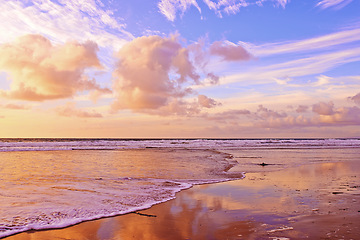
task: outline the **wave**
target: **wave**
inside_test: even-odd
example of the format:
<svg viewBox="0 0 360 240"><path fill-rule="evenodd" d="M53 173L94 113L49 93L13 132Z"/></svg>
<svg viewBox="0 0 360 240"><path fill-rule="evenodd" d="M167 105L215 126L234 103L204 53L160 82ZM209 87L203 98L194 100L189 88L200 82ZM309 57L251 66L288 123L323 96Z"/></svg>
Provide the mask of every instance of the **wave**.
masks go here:
<svg viewBox="0 0 360 240"><path fill-rule="evenodd" d="M228 172L236 162L227 154L211 150L166 149L131 149L119 151L12 151L0 153L0 174L2 183L0 195L0 238L29 230L35 230L61 228L76 224L81 222L138 211L175 198L175 193L198 184L206 184L244 178L243 172Z"/></svg>
<svg viewBox="0 0 360 240"><path fill-rule="evenodd" d="M275 149L292 148L360 148L360 139L356 138L342 139L71 139L66 138L62 139L0 139L0 151L38 151L61 150L118 150L131 149L154 148L181 148L204 149L224 149L241 148L245 149L262 148L271 148Z"/></svg>

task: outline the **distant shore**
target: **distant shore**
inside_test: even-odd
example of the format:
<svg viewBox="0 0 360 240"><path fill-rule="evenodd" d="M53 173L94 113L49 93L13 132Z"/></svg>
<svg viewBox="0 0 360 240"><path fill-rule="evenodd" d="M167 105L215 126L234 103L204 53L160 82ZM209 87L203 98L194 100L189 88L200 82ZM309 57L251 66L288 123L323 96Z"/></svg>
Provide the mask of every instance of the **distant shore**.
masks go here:
<svg viewBox="0 0 360 240"><path fill-rule="evenodd" d="M360 179L360 161L346 161L340 162L310 164L269 172L264 168L262 172L247 173L245 179L215 184L199 185L176 194L176 199L160 204L139 212L140 214L132 213L124 215L86 222L63 229L24 232L7 238L7 240L54 239L167 239L311 239L357 239L360 235Z"/></svg>

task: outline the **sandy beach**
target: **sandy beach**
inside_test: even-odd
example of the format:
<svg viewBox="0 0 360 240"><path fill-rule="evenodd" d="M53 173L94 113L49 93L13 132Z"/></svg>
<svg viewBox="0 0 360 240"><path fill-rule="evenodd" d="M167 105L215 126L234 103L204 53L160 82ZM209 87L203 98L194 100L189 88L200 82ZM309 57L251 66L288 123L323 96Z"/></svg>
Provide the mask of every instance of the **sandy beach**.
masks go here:
<svg viewBox="0 0 360 240"><path fill-rule="evenodd" d="M360 228L358 224L360 220L360 161L346 161L341 162L311 164L274 171L267 171L266 167L258 166L260 172L248 172L245 179L214 184L198 185L177 194L176 199L154 206L149 209L134 213L86 222L77 225L62 229L38 231L31 231L8 237L7 240L54 239L75 239L79 240L92 239L219 239L360 239Z"/></svg>

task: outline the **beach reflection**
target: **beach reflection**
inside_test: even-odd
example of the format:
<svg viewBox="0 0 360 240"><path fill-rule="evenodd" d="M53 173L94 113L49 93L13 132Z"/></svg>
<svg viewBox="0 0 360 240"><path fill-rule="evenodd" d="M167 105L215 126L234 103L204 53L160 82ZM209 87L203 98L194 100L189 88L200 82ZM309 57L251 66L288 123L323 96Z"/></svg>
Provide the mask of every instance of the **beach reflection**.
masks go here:
<svg viewBox="0 0 360 240"><path fill-rule="evenodd" d="M229 182L197 186L178 194L176 199L140 212L144 214L156 215L156 217L139 215L134 213L121 216L84 223L64 229L20 234L9 238L21 240L36 239L122 239L243 239L261 239L263 235L268 239L281 236L296 239L308 236L312 230L315 237L317 229L321 229L325 234L339 222L334 221L333 223L317 221L313 218L326 216L329 220L332 215L330 211L338 211L345 203L349 212L358 212L359 189L354 187L359 185L360 166L358 162L346 162L313 164L271 172L249 173L245 179ZM295 228L289 227L304 216L311 222L311 231L298 223ZM355 220L359 220L359 215L348 215L355 216ZM351 196L349 203L346 197L347 195ZM334 209L330 203L337 203ZM335 191L342 194L333 194Z"/></svg>

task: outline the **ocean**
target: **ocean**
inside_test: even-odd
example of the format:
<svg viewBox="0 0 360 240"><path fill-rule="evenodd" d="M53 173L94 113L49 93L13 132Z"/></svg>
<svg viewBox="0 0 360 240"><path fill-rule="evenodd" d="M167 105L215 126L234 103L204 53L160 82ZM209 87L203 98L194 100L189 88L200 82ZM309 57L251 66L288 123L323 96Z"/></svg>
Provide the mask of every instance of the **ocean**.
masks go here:
<svg viewBox="0 0 360 240"><path fill-rule="evenodd" d="M360 152L360 139L0 139L0 237L5 237L16 233L33 230L61 228L85 221L128 213L148 208L155 204L171 200L176 197L176 193L197 184L207 184L240 179L246 177L246 172L271 171L310 163L359 160Z"/></svg>

